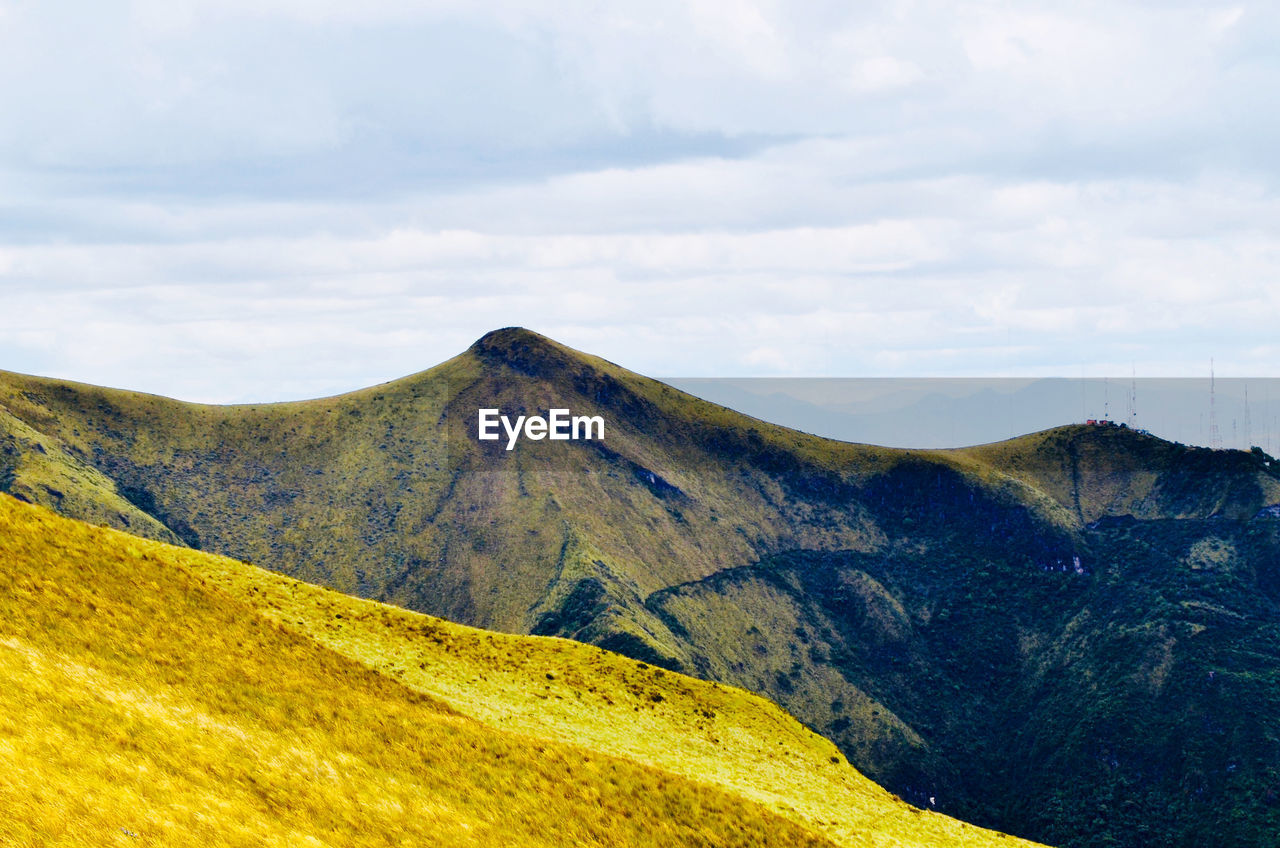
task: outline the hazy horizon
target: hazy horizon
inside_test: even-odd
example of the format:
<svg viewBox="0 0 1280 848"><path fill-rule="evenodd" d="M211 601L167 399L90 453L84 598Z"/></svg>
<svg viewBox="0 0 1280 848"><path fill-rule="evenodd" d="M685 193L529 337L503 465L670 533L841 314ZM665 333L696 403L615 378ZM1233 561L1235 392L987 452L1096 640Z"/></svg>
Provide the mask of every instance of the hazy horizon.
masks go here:
<svg viewBox="0 0 1280 848"><path fill-rule="evenodd" d="M1270 454L1280 447L1280 379L1217 378L1214 382L1211 400L1210 378L1131 378L1126 380L1053 378L1023 379L945 378L923 379L863 378L666 378L664 383L760 419L829 438L894 447L923 448L960 447L997 441L1066 424L1105 420L1146 431L1170 441L1214 448L1213 424L1218 425L1217 447L1246 450L1255 445Z"/></svg>

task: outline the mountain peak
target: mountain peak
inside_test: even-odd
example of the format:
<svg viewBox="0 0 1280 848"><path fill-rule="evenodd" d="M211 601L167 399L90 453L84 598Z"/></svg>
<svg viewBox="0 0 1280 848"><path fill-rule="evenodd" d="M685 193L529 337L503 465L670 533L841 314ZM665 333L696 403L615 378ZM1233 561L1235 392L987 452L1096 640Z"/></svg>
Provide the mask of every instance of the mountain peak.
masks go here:
<svg viewBox="0 0 1280 848"><path fill-rule="evenodd" d="M550 339L529 329L517 326L509 326L490 331L482 336L471 346L473 350L483 350L506 346L515 343L549 343Z"/></svg>
<svg viewBox="0 0 1280 848"><path fill-rule="evenodd" d="M562 345L543 335L521 327L507 327L492 331L484 335L471 346L470 352L485 362L504 365L527 376L551 380L580 372L588 363L588 358L585 354Z"/></svg>

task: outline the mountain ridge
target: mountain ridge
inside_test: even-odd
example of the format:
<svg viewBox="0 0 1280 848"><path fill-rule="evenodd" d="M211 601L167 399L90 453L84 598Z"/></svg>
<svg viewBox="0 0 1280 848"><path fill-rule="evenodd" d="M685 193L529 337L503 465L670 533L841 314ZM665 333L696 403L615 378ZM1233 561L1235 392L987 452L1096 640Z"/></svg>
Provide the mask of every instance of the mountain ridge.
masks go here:
<svg viewBox="0 0 1280 848"><path fill-rule="evenodd" d="M1070 660L1083 662L1110 638L1101 584L1134 570L1157 582L1155 608L1176 619L1187 597L1179 568L1153 570L1154 550L1178 563L1192 555L1163 541L1170 533L1235 551L1253 576L1231 591L1269 593L1265 510L1280 502L1280 481L1269 457L1184 447L1119 427L1070 425L990 445L948 450L903 450L827 440L749 418L516 327L488 333L460 355L409 377L334 397L278 404L211 407L0 373L0 406L71 461L99 472L125 500L191 545L274 565L291 576L462 622L511 632L569 636L658 665L760 690L836 741L857 766L917 804L937 796L944 809L1059 843L1070 831L999 798L991 775L1026 767L1002 756L1019 721L1002 705L1023 702L1057 643L1087 624L1094 634ZM558 406L607 418L607 438L597 442L519 442L511 452L474 442L475 412L483 406L532 415ZM8 428L10 485L38 497L44 483L14 424ZM1125 607L1126 615L1153 649L1181 628L1140 607ZM1066 804L1063 822L1086 815L1042 785L1045 802ZM119 520L144 521L121 508Z"/></svg>

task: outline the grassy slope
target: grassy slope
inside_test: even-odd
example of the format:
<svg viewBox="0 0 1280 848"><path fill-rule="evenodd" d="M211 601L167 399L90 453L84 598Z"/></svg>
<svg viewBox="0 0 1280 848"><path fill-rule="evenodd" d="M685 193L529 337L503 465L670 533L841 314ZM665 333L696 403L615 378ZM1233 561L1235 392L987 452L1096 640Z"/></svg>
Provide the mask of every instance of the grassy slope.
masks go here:
<svg viewBox="0 0 1280 848"><path fill-rule="evenodd" d="M623 616L598 630L627 632L671 654L679 645L643 612L642 597L652 591L749 561L780 546L863 547L874 542L866 518L842 505L797 499L762 462L795 466L797 453L820 460L822 467L872 468L882 455L877 449L840 445L762 424L529 334L496 334L494 338L425 373L337 398L260 406L212 407L19 375L0 375L0 402L16 417L58 441L69 454L97 466L191 545L253 561L271 562L291 576L488 627L528 633L586 577L599 579ZM520 450L494 474L481 458L458 451L480 405L531 410L556 404L607 416L609 454L572 444L573 463L556 462L544 452ZM648 471L671 486L645 486Z"/></svg>
<svg viewBox="0 0 1280 848"><path fill-rule="evenodd" d="M653 669L575 642L487 633L302 584L244 564L73 522L6 498L0 502L0 810L0 840L8 844L141 844L776 845L826 844L824 835L844 845L934 845L1013 844L1003 837L898 803L849 767L831 745L761 698Z"/></svg>
<svg viewBox="0 0 1280 848"><path fill-rule="evenodd" d="M61 456L106 475L118 510L89 509L62 482L53 483L32 450L18 446L6 487L17 493L67 492L67 499L29 497L68 514L169 541L170 531L195 547L275 566L290 576L472 624L513 632L562 634L690 668L691 647L644 606L649 594L791 550L879 550L889 543L866 487L916 465L964 473L982 492L997 495L1012 509L1030 509L1057 527L1079 526L1115 504L1103 498L1085 515L1062 486L1053 450L1082 450L1112 461L1081 464L1084 490L1109 485L1132 487L1164 472L1141 457L1130 463L1078 427L1059 432L1027 462L1012 447L966 452L903 451L833 442L753 420L522 330L491 333L460 356L421 374L347 395L297 403L228 407L191 405L152 396L0 372L0 431L27 427ZM604 415L610 426L605 452L580 444L524 444L498 466L466 447L476 408L485 404L530 411L555 405ZM1256 509L1268 501L1262 490L1210 475L1205 497ZM1169 506L1158 496L1146 504L1153 516ZM145 512L152 524L130 518Z"/></svg>
<svg viewBox="0 0 1280 848"><path fill-rule="evenodd" d="M1280 520L1263 519L1106 519L1075 537L1082 571L1070 559L1038 558L1024 546L974 532L962 524L901 527L897 551L792 554L662 593L653 601L698 643L736 646L709 656L715 663L753 662L757 689L781 700L786 692L828 723L813 722L839 742L858 730L857 713L886 706L929 743L899 774L906 795L928 786L947 813L1062 845L1272 845L1280 822L1280 606Z"/></svg>
<svg viewBox="0 0 1280 848"><path fill-rule="evenodd" d="M945 452L965 462L1022 480L1073 514L1079 524L1091 523L1104 516L1131 515L1141 519L1205 517L1251 518L1262 505L1280 503L1280 478L1268 472L1258 457L1241 451L1217 451L1173 443L1124 428L1078 426L1051 430L997 443Z"/></svg>
<svg viewBox="0 0 1280 848"><path fill-rule="evenodd" d="M749 802L662 771L573 746L537 741L490 728L269 620L199 577L200 570L223 568L204 555L73 522L0 497L0 786L0 841L7 845L494 845L820 845L823 840Z"/></svg>
<svg viewBox="0 0 1280 848"><path fill-rule="evenodd" d="M1099 441L1102 434L1075 428L1053 431L1028 448L1025 440L964 452L901 451L829 441L750 419L523 330L493 332L460 356L421 374L338 397L295 403L229 407L191 405L152 396L0 372L0 432L28 428L59 455L106 475L119 516L79 505L100 495L63 503L51 496L36 500L69 514L171 542L170 531L196 547L274 566L309 582L508 632L550 632L621 647L628 640L687 668L690 650L643 606L648 594L790 550L877 550L887 545L882 520L866 496L870 483L921 463L941 471L958 470L1015 509L1031 509L1058 527L1079 526L1124 503L1092 492L1109 487L1152 490L1151 480L1180 464L1172 458ZM485 404L529 411L556 405L605 416L610 428L605 451L574 443L526 443L497 465L468 446L476 408ZM1215 499L1240 511L1272 502L1279 492L1201 474L1205 504L1174 496L1172 513L1191 512ZM69 490L17 442L6 488L19 493ZM575 622L561 611L584 579L598 583L608 615ZM1158 496L1143 502L1150 517L1170 512L1170 498ZM156 519L150 524L130 519L143 511ZM1078 457L1074 469L1061 467L1065 456Z"/></svg>
<svg viewBox="0 0 1280 848"><path fill-rule="evenodd" d="M167 527L123 497L114 482L95 467L68 454L57 440L37 430L0 408L0 490L31 503L36 503L83 520L110 525L140 535L176 544L180 541Z"/></svg>
<svg viewBox="0 0 1280 848"><path fill-rule="evenodd" d="M908 806L856 772L831 744L764 699L746 692L673 673L581 643L554 638L512 636L479 630L304 584L227 559L200 559L199 575L252 604L273 620L491 725L633 759L693 779L714 783L766 806L844 845L988 844L992 833Z"/></svg>

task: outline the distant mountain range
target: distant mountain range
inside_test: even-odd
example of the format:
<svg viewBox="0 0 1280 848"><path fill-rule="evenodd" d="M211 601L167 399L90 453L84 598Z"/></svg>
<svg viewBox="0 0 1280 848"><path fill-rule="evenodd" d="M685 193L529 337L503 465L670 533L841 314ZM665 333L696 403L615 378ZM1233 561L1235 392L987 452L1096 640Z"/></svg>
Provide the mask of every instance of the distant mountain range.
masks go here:
<svg viewBox="0 0 1280 848"><path fill-rule="evenodd" d="M895 447L946 448L988 443L1073 422L1110 420L1150 432L1168 440L1202 446L1247 449L1256 445L1271 453L1280 447L1280 378L1227 378L1212 380L1194 378L1092 379L866 378L673 378L665 382L698 396L764 420L830 438Z"/></svg>
<svg viewBox="0 0 1280 848"><path fill-rule="evenodd" d="M520 329L492 332L456 358L416 376L338 397L295 403L217 408L21 375L0 374L0 489L75 517L269 566L296 578L473 625L516 633L564 636L624 653L647 664L761 692L834 741L857 767L912 802L1035 840L1064 845L1267 845L1280 825L1280 470L1266 453L1191 448L1117 426L1067 425L985 446L943 451L892 449L825 439L754 419ZM599 440L480 442L475 437L478 409L545 417L556 408L603 418L606 434Z"/></svg>

